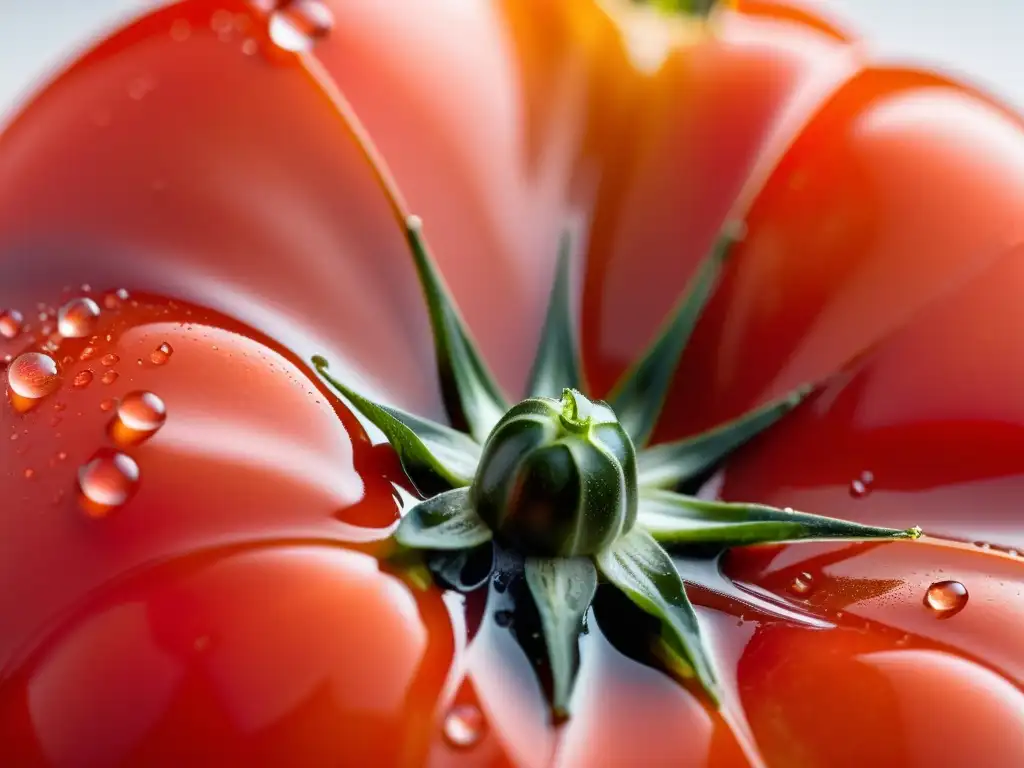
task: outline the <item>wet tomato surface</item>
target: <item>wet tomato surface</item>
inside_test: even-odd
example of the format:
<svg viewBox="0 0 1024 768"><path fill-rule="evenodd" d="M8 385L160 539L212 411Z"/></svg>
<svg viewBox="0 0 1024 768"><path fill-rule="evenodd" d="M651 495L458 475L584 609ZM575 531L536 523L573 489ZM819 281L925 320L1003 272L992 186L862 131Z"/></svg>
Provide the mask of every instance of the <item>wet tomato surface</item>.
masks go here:
<svg viewBox="0 0 1024 768"><path fill-rule="evenodd" d="M1024 516L1024 422L1020 244L1024 219L1024 123L985 94L937 75L868 60L860 40L800 6L756 0L718 8L705 26L612 0L435 1L427 13L411 2L186 0L147 13L81 56L8 121L0 138L0 352L6 385L0 428L0 760L12 765L847 766L1014 766L1024 763ZM715 708L619 638L613 596L587 628L572 718L554 726L518 626L501 606L515 585L463 595L420 580L382 555L409 498L395 453L319 380L306 360L319 353L376 398L440 420L444 412L425 305L396 211L421 215L440 269L502 387L521 393L541 328L561 230L580 233L579 310L584 368L599 398L656 331L729 216L746 227L686 351L654 440L693 435L808 381L826 381L820 391L714 473L701 492L926 533L919 541L779 545L730 550L720 566L738 588L815 619L815 627L748 610L727 596L690 589L727 693Z"/></svg>

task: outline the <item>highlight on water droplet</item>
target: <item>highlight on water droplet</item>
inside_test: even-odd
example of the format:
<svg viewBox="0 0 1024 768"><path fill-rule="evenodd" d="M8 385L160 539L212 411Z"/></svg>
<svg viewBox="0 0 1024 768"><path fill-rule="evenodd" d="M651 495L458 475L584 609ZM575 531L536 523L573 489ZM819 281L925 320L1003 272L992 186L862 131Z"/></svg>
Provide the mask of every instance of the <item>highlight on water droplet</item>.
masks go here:
<svg viewBox="0 0 1024 768"><path fill-rule="evenodd" d="M13 309L0 310L0 336L6 339L14 339L21 333L23 326L23 317L21 313Z"/></svg>
<svg viewBox="0 0 1024 768"><path fill-rule="evenodd" d="M471 704L456 704L446 715L443 726L444 739L452 746L461 749L467 749L476 745L482 738L486 730L486 722L479 708Z"/></svg>
<svg viewBox="0 0 1024 768"><path fill-rule="evenodd" d="M55 391L60 386L60 378L56 361L47 355L35 352L27 352L14 359L7 369L8 384L12 394L29 401L37 400Z"/></svg>
<svg viewBox="0 0 1024 768"><path fill-rule="evenodd" d="M320 40L329 35L334 25L334 19L331 10L320 0L293 0L270 13L268 31L271 40L275 45L284 50L297 53L309 51Z"/></svg>
<svg viewBox="0 0 1024 768"><path fill-rule="evenodd" d="M934 582L927 589L924 600L925 606L934 612L940 618L948 618L961 611L967 604L969 596L967 589L961 582L952 580Z"/></svg>
<svg viewBox="0 0 1024 768"><path fill-rule="evenodd" d="M148 439L160 429L167 417L165 404L160 397L150 391L134 391L125 395L118 407L116 416L110 426L110 435L114 442L124 446L136 445Z"/></svg>
<svg viewBox="0 0 1024 768"><path fill-rule="evenodd" d="M135 461L124 453L107 449L101 449L85 464L81 466L78 473L79 497L81 506L90 517L103 517L116 508L121 506L129 500L137 488L139 477L139 468Z"/></svg>
<svg viewBox="0 0 1024 768"><path fill-rule="evenodd" d="M853 480L850 485L850 495L855 498L859 498L868 494L874 481L874 474L870 471L866 470L861 473L859 477Z"/></svg>
<svg viewBox="0 0 1024 768"><path fill-rule="evenodd" d="M150 361L155 365L162 365L167 362L173 353L173 349L170 344L164 342L157 347L150 355Z"/></svg>
<svg viewBox="0 0 1024 768"><path fill-rule="evenodd" d="M99 305L93 299L86 297L80 297L71 300L63 305L57 312L57 329L60 335L66 338L80 338L89 335L94 328L101 312Z"/></svg>
<svg viewBox="0 0 1024 768"><path fill-rule="evenodd" d="M79 389L87 387L93 380L94 376L92 370L85 369L76 373L72 380L73 387Z"/></svg>
<svg viewBox="0 0 1024 768"><path fill-rule="evenodd" d="M793 578L789 586L789 591L795 595L803 597L808 595L813 591L814 583L813 577L810 573L802 572Z"/></svg>

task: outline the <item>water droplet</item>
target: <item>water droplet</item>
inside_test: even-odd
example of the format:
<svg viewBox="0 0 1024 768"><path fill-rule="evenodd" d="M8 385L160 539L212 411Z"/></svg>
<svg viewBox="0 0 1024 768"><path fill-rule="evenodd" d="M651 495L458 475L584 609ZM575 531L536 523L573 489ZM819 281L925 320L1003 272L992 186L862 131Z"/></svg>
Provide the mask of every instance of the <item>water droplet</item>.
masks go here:
<svg viewBox="0 0 1024 768"><path fill-rule="evenodd" d="M100 409L105 412L108 412L112 410L116 404L116 400L112 398L104 399L100 404Z"/></svg>
<svg viewBox="0 0 1024 768"><path fill-rule="evenodd" d="M81 297L72 300L63 305L58 312L57 329L61 336L68 338L80 338L89 335L92 331L100 314L100 308L92 298Z"/></svg>
<svg viewBox="0 0 1024 768"><path fill-rule="evenodd" d="M122 288L115 291L105 294L103 298L104 307L110 310L119 309L129 297L128 291Z"/></svg>
<svg viewBox="0 0 1024 768"><path fill-rule="evenodd" d="M128 94L130 98L137 101L141 100L157 87L155 81L149 77L140 77L133 80L128 87Z"/></svg>
<svg viewBox="0 0 1024 768"><path fill-rule="evenodd" d="M242 44L241 49L243 53L248 56L254 55L258 50L258 45L257 41L251 38L247 38Z"/></svg>
<svg viewBox="0 0 1024 768"><path fill-rule="evenodd" d="M850 487L850 495L855 498L859 498L865 496L870 492L872 483L874 482L874 476L872 472L866 470L861 473L859 477L851 482Z"/></svg>
<svg viewBox="0 0 1024 768"><path fill-rule="evenodd" d="M23 325L23 316L17 310L9 309L0 311L0 335L7 339L14 339L21 333Z"/></svg>
<svg viewBox="0 0 1024 768"><path fill-rule="evenodd" d="M25 479L31 480L35 475L35 470L32 468L26 468L23 473Z"/></svg>
<svg viewBox="0 0 1024 768"><path fill-rule="evenodd" d="M65 451L61 451L56 454L57 461L63 461L67 459L67 455L68 455Z"/></svg>
<svg viewBox="0 0 1024 768"><path fill-rule="evenodd" d="M95 355L97 350L92 346L86 346L82 351L79 356L80 361L86 361L92 359Z"/></svg>
<svg viewBox="0 0 1024 768"><path fill-rule="evenodd" d="M481 739L484 734L486 727L483 715L477 707L471 704L458 704L451 709L445 718L443 728L445 740L452 746L461 749L465 749L475 746Z"/></svg>
<svg viewBox="0 0 1024 768"><path fill-rule="evenodd" d="M170 29L170 35L172 39L177 42L184 42L191 36L191 25L186 19L178 19L173 22Z"/></svg>
<svg viewBox="0 0 1024 768"><path fill-rule="evenodd" d="M108 353L101 358L101 363L105 366L110 367L117 364L120 359L118 355L114 353Z"/></svg>
<svg viewBox="0 0 1024 768"><path fill-rule="evenodd" d="M150 361L156 365L161 365L165 364L173 353L173 348L168 343L164 342L155 350L150 355Z"/></svg>
<svg viewBox="0 0 1024 768"><path fill-rule="evenodd" d="M93 380L94 376L91 370L81 370L73 378L72 383L75 388L86 388Z"/></svg>
<svg viewBox="0 0 1024 768"><path fill-rule="evenodd" d="M314 45L329 34L334 25L333 13L321 0L293 0L286 5L271 12L268 31L272 42L280 48L297 53L311 50Z"/></svg>
<svg viewBox="0 0 1024 768"><path fill-rule="evenodd" d="M114 383L118 378L119 374L114 370L107 370L101 378L102 384L108 385Z"/></svg>
<svg viewBox="0 0 1024 768"><path fill-rule="evenodd" d="M102 450L79 469L78 480L83 506L90 516L101 517L113 509L124 504L136 489L139 478L139 468L135 461L124 453L106 450Z"/></svg>
<svg viewBox="0 0 1024 768"><path fill-rule="evenodd" d="M50 357L41 353L29 352L21 355L14 360L7 369L8 383L12 392L22 398L33 400L41 398L51 393L59 387L60 381L56 362Z"/></svg>
<svg viewBox="0 0 1024 768"><path fill-rule="evenodd" d="M495 613L494 619L498 626L503 627L509 627L513 624L514 615L512 611L504 610L500 610Z"/></svg>
<svg viewBox="0 0 1024 768"><path fill-rule="evenodd" d="M924 601L926 606L937 613L940 618L947 618L961 611L967 603L969 595L965 586L957 581L948 580L932 583L926 593Z"/></svg>
<svg viewBox="0 0 1024 768"><path fill-rule="evenodd" d="M807 572L803 572L793 578L789 586L789 591L794 594L800 596L806 596L812 592L814 584L813 576Z"/></svg>
<svg viewBox="0 0 1024 768"><path fill-rule="evenodd" d="M117 417L111 425L111 435L115 442L124 445L134 445L146 440L159 430L166 420L166 408L161 398L152 392L144 391L134 391L124 396L117 410Z"/></svg>

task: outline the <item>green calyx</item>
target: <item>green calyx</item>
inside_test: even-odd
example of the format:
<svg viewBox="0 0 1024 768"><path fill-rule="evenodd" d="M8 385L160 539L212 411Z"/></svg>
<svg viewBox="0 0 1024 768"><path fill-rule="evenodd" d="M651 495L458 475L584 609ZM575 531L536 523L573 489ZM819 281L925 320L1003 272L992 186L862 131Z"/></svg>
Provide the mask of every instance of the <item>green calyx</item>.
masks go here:
<svg viewBox="0 0 1024 768"><path fill-rule="evenodd" d="M662 13L689 16L707 16L717 3L717 0L629 0L633 5L648 6Z"/></svg>
<svg viewBox="0 0 1024 768"><path fill-rule="evenodd" d="M483 360L430 255L418 217L408 217L405 230L425 296L434 337L443 397L452 428L369 400L332 377L323 358L312 359L319 373L388 438L422 499L408 510L392 537L404 555L421 549L435 577L455 586L452 574L484 546L516 554L541 626L550 677L551 706L556 717L568 717L579 658L579 638L600 582L617 590L662 627L656 641L670 653L672 670L683 670L713 702L719 701L713 650L703 635L685 585L703 586L770 615L821 627L826 623L733 585L706 556L736 546L816 539L914 539L922 531L880 528L764 505L707 501L676 491L700 479L737 449L794 410L815 388L806 386L703 434L679 441L647 447L687 342L716 285L735 239L735 227L727 228L645 354L628 369L605 403L585 398L571 300L571 241L563 237L546 321L529 381L529 398L510 406Z"/></svg>

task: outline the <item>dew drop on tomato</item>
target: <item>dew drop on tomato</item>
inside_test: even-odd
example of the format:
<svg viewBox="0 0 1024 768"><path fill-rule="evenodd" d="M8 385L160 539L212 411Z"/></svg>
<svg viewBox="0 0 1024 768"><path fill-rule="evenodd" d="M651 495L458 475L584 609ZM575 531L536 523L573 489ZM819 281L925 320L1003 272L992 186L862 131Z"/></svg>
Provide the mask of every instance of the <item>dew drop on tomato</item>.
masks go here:
<svg viewBox="0 0 1024 768"><path fill-rule="evenodd" d="M867 495L871 491L871 487L874 481L874 476L872 472L868 471L863 471L860 476L852 481L850 485L850 495L855 498L859 498Z"/></svg>
<svg viewBox="0 0 1024 768"><path fill-rule="evenodd" d="M292 0L294 1L272 11L268 21L268 32L272 42L281 49L292 52L303 52L311 50L316 42L326 37L334 27L333 13L321 0Z"/></svg>
<svg viewBox="0 0 1024 768"><path fill-rule="evenodd" d="M803 572L793 578L789 586L790 593L801 597L809 595L813 590L814 585L813 576L807 572Z"/></svg>
<svg viewBox="0 0 1024 768"><path fill-rule="evenodd" d="M119 309L123 306L124 302L128 300L129 294L127 290L122 288L105 294L103 298L103 304L106 309L111 310Z"/></svg>
<svg viewBox="0 0 1024 768"><path fill-rule="evenodd" d="M86 387L94 380L94 375L91 370L85 369L76 373L72 381L73 388L81 389Z"/></svg>
<svg viewBox="0 0 1024 768"><path fill-rule="evenodd" d="M92 332L101 313L100 307L93 299L86 297L79 297L68 302L59 309L57 315L57 329L60 335L66 338L81 338L87 336Z"/></svg>
<svg viewBox="0 0 1024 768"><path fill-rule="evenodd" d="M105 366L111 367L117 364L120 360L119 356L114 353L108 353L102 357L100 362Z"/></svg>
<svg viewBox="0 0 1024 768"><path fill-rule="evenodd" d="M14 339L21 333L23 325L23 316L17 310L9 309L0 311L0 336L6 339Z"/></svg>
<svg viewBox="0 0 1024 768"><path fill-rule="evenodd" d="M79 469L78 480L83 509L92 517L101 517L125 503L135 491L139 480L139 467L132 458L121 452L102 450Z"/></svg>
<svg viewBox="0 0 1024 768"><path fill-rule="evenodd" d="M8 383L11 390L15 395L28 400L37 400L53 392L59 387L60 379L56 362L49 356L41 353L29 352L21 355L15 359L8 368Z"/></svg>
<svg viewBox="0 0 1024 768"><path fill-rule="evenodd" d="M443 730L445 739L451 746L461 749L467 749L479 743L486 730L486 723L480 709L471 704L457 704L449 711L444 720Z"/></svg>
<svg viewBox="0 0 1024 768"><path fill-rule="evenodd" d="M101 378L102 383L106 385L112 384L118 379L119 375L117 371L113 370L107 370Z"/></svg>
<svg viewBox="0 0 1024 768"><path fill-rule="evenodd" d="M150 361L155 365L162 365L167 363L173 353L173 349L170 344L163 342L150 355Z"/></svg>
<svg viewBox="0 0 1024 768"><path fill-rule="evenodd" d="M966 606L969 596L967 589L963 584L957 581L949 580L932 583L927 590L924 601L926 606L941 618L949 617L959 612Z"/></svg>
<svg viewBox="0 0 1024 768"><path fill-rule="evenodd" d="M166 420L166 406L160 397L150 391L135 391L125 395L117 409L117 415L110 427L110 435L115 442L121 445L134 445L142 442L157 432Z"/></svg>

